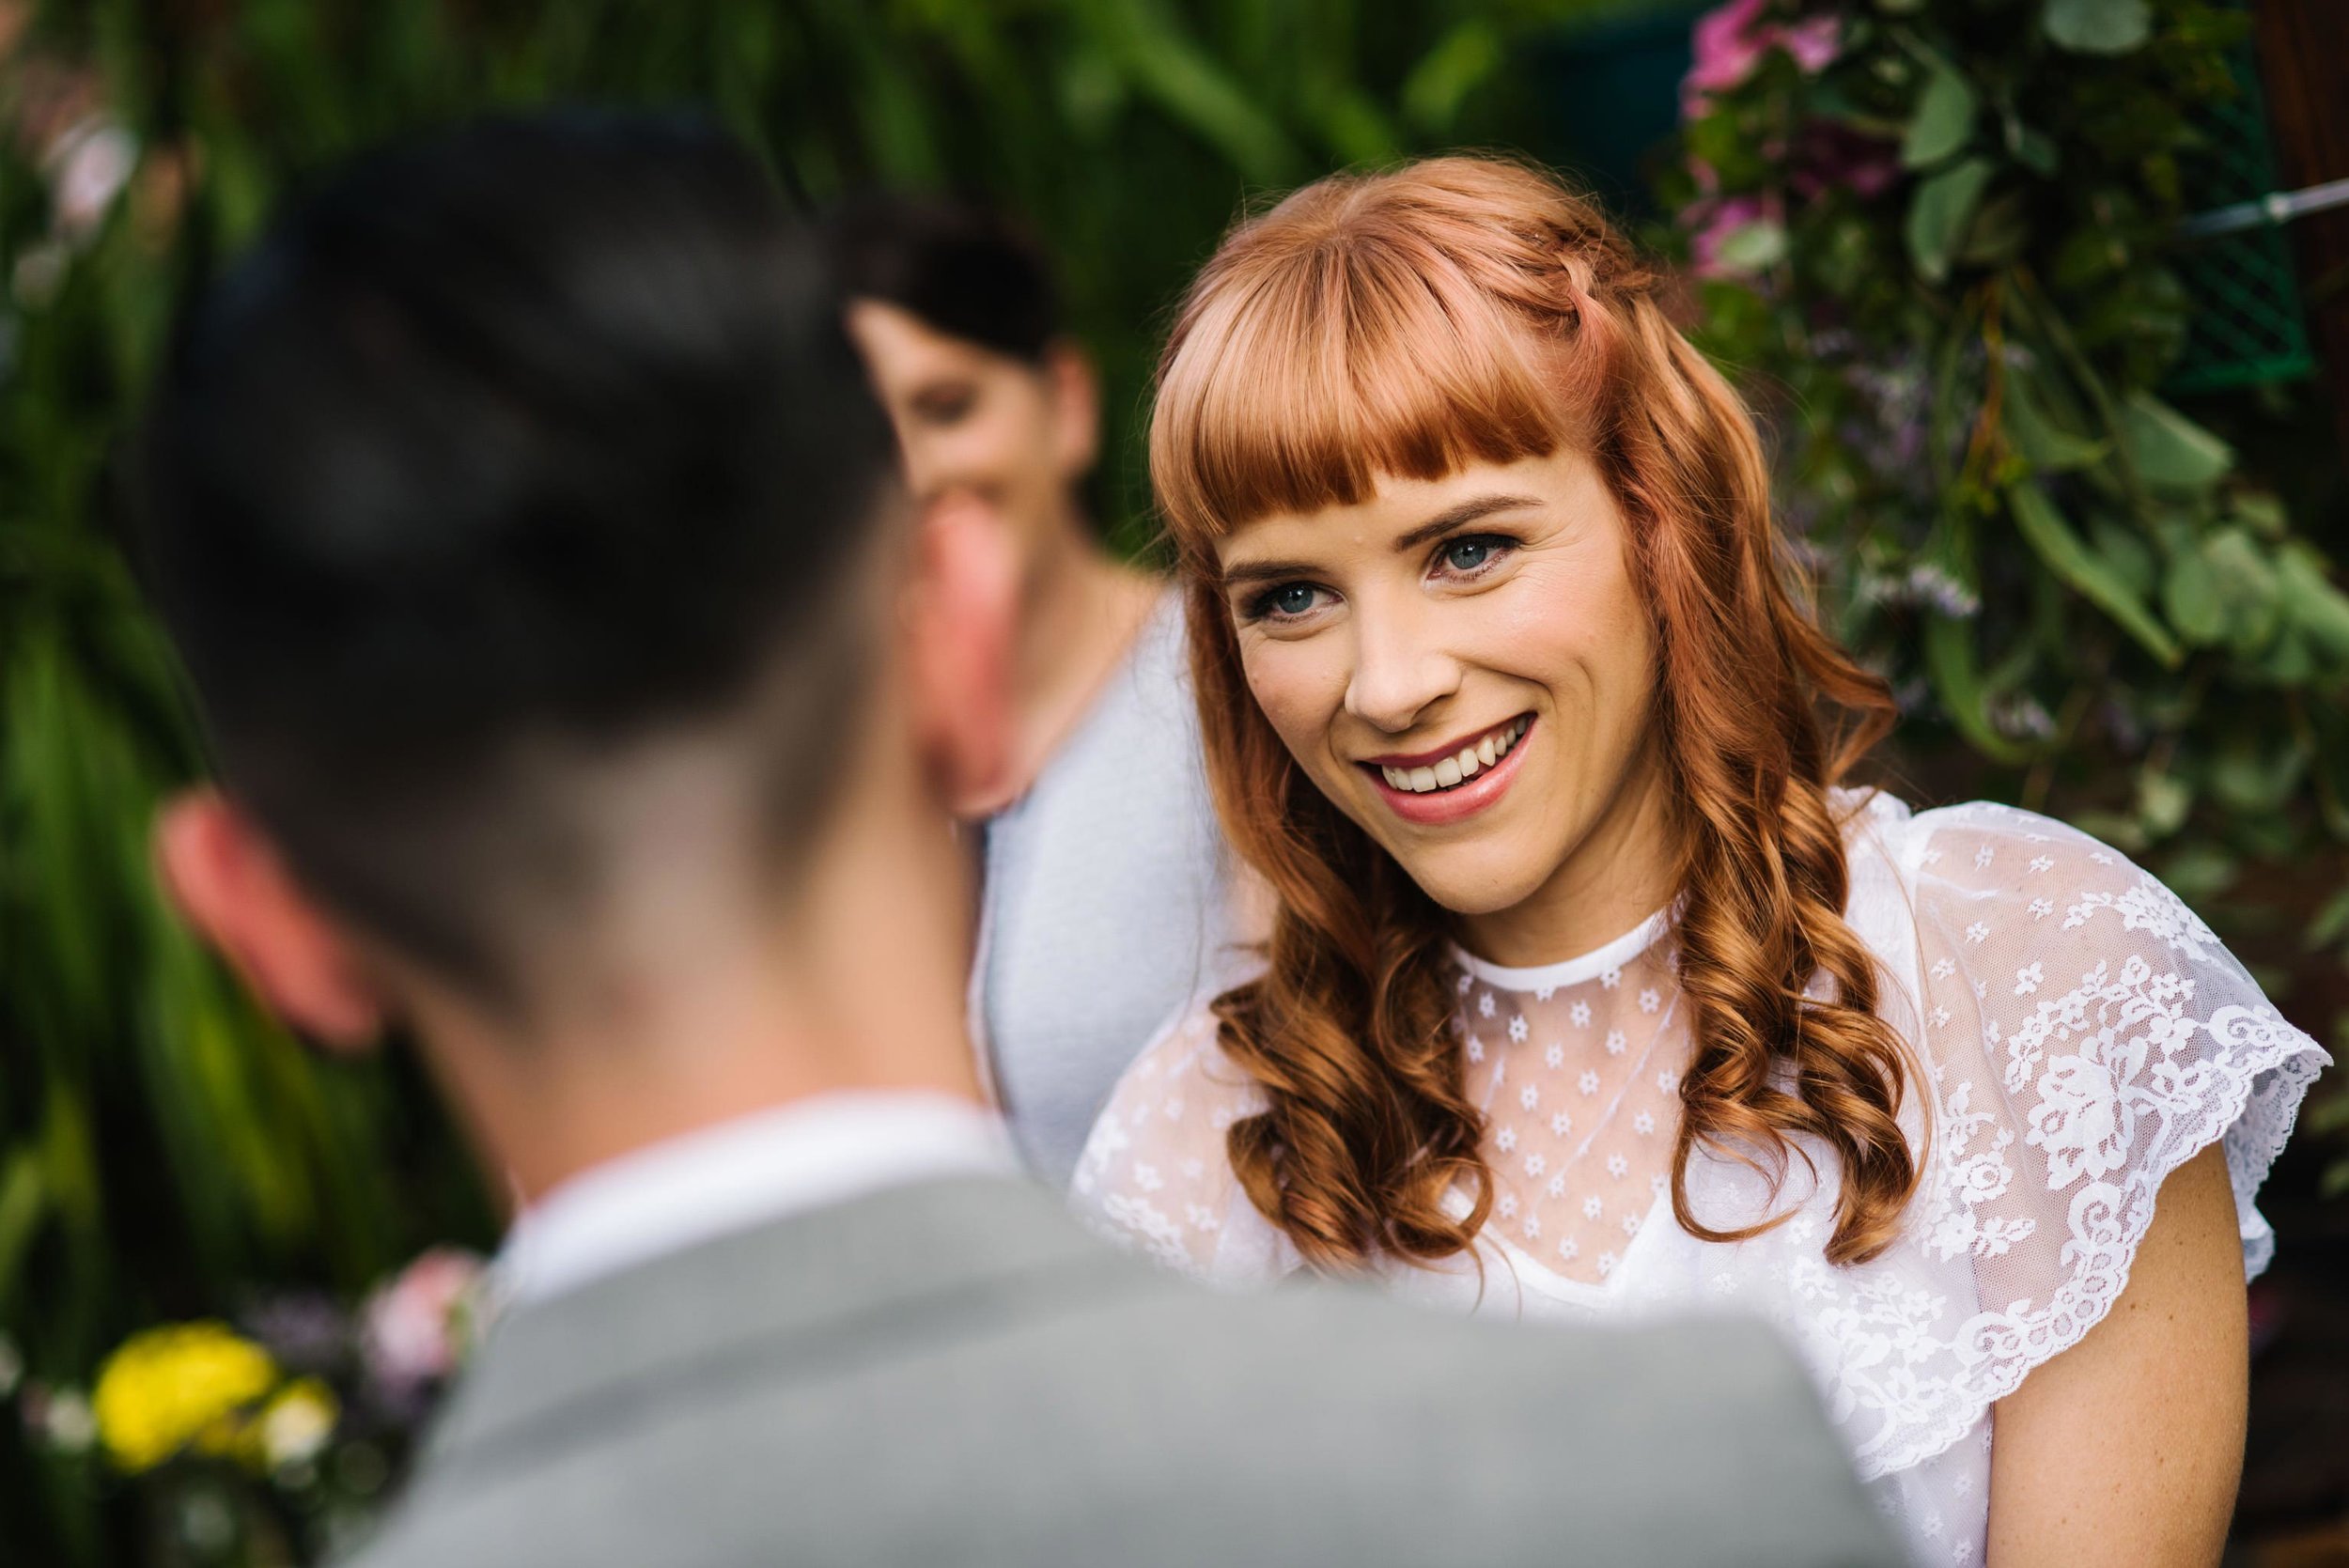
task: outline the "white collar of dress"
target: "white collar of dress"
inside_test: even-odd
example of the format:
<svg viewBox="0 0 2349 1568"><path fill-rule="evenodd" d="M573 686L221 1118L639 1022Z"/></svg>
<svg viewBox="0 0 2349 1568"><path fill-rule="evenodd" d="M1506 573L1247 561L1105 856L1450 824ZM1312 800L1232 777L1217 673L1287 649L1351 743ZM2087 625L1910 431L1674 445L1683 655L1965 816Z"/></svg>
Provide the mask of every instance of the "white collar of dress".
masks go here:
<svg viewBox="0 0 2349 1568"><path fill-rule="evenodd" d="M1497 989L1511 991L1548 991L1583 983L1626 964L1658 940L1670 927L1670 910L1659 910L1627 932L1585 954L1543 965L1521 967L1503 966L1480 958L1455 943L1451 944L1452 960L1472 978Z"/></svg>

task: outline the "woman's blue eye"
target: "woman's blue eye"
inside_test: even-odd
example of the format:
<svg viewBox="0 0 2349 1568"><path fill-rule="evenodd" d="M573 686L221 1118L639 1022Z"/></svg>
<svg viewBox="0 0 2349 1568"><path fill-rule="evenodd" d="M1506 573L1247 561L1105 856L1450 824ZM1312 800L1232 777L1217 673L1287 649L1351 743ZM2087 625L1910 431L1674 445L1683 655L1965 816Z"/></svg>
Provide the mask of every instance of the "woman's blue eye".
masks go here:
<svg viewBox="0 0 2349 1568"><path fill-rule="evenodd" d="M1300 615L1313 609L1315 589L1305 584L1286 584L1274 589L1268 594L1264 602L1270 612L1283 615Z"/></svg>
<svg viewBox="0 0 2349 1568"><path fill-rule="evenodd" d="M1486 564L1494 551L1492 541L1480 537L1454 540L1443 550L1443 560L1452 569L1459 571L1471 571Z"/></svg>

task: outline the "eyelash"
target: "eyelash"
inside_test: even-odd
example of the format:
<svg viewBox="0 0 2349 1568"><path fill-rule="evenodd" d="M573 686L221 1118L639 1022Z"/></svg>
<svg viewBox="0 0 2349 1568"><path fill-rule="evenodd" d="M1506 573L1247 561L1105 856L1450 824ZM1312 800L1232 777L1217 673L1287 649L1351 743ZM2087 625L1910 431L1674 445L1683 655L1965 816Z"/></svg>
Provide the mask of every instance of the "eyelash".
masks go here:
<svg viewBox="0 0 2349 1568"><path fill-rule="evenodd" d="M1520 547L1521 541L1511 536L1490 533L1456 535L1437 544L1430 569L1440 567L1448 552L1464 545L1478 544L1489 547L1493 552L1485 563L1470 568L1454 568L1456 581L1473 582L1494 570L1509 552ZM1246 619L1252 623L1268 621L1278 623L1302 620L1304 613L1285 615L1273 608L1274 597L1299 587L1323 591L1317 585L1301 582L1281 582L1252 598L1246 605Z"/></svg>
<svg viewBox="0 0 2349 1568"><path fill-rule="evenodd" d="M1303 619L1303 613L1286 614L1277 612L1273 607L1273 600L1277 596L1293 589L1302 587L1321 591L1315 585L1299 582L1279 583L1251 598L1246 603L1245 615L1250 623L1264 622L1285 623Z"/></svg>
<svg viewBox="0 0 2349 1568"><path fill-rule="evenodd" d="M1431 567L1440 567L1450 551L1464 545L1480 544L1489 547L1493 552L1485 562L1474 567L1453 568L1458 581L1474 581L1495 569L1509 552L1520 547L1521 541L1511 536L1494 533L1478 533L1455 536L1442 541L1437 546Z"/></svg>

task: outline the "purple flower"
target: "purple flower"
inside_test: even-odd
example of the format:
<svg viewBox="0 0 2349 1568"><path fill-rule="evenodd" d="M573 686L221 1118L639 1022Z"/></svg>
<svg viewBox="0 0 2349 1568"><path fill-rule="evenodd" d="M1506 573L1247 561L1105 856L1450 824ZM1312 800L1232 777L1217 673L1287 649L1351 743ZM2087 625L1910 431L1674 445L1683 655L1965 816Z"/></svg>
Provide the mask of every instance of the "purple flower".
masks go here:
<svg viewBox="0 0 2349 1568"><path fill-rule="evenodd" d="M1880 195L1901 177L1896 144L1831 120L1809 121L1797 135L1788 171L1789 187L1797 197L1808 201L1834 189L1848 189L1863 200Z"/></svg>
<svg viewBox="0 0 2349 1568"><path fill-rule="evenodd" d="M304 1372L325 1372L336 1366L350 1351L350 1322L332 1297L319 1291L286 1292L264 1298L240 1315L240 1325L285 1367Z"/></svg>

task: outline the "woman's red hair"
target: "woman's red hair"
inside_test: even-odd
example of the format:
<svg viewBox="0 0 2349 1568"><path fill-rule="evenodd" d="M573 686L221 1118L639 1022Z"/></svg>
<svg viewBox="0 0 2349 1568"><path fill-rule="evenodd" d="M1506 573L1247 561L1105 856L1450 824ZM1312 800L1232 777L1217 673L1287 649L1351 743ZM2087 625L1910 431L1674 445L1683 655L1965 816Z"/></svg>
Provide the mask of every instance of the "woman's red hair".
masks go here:
<svg viewBox="0 0 2349 1568"><path fill-rule="evenodd" d="M1842 1173L1829 1260L1861 1262L1890 1246L1918 1179L1917 1160L1895 1120L1911 1071L1900 1038L1876 1017L1877 979L1868 951L1843 919L1849 872L1828 790L1891 724L1890 694L1826 636L1790 588L1770 510L1766 470L1750 412L1658 307L1656 275L1590 203L1537 171L1493 159L1450 157L1310 185L1230 234L1189 290L1160 364L1150 441L1151 477L1185 571L1194 673L1213 793L1235 847L1268 882L1279 901L1262 975L1217 999L1222 1047L1268 1094L1269 1109L1231 1127L1228 1153L1251 1201L1319 1267L1343 1270L1380 1252L1430 1261L1469 1249L1493 1196L1450 1021L1446 916L1298 768L1250 694L1220 578L1214 541L1240 523L1369 500L1383 475L1440 479L1477 458L1503 464L1572 446L1592 457L1630 522L1632 566L1658 634L1655 706L1677 843L1676 959L1695 1042L1672 1181L1676 1219L1696 1236L1728 1241L1765 1228L1715 1232L1690 1211L1685 1172L1700 1145L1781 1173L1797 1135L1830 1149ZM1456 1182L1477 1198L1459 1219L1442 1202Z"/></svg>

